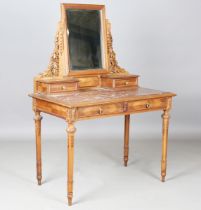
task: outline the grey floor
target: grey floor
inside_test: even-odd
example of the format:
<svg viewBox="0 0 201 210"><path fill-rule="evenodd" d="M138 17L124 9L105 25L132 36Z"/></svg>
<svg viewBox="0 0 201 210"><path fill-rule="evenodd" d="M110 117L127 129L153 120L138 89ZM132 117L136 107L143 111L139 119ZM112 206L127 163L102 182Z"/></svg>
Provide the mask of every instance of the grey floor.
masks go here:
<svg viewBox="0 0 201 210"><path fill-rule="evenodd" d="M99 137L95 139L79 139L75 145L75 163L74 186L74 196L72 209L101 209L112 209L161 210L180 210L201 209L201 200L200 196L201 182L201 142L198 136L192 139L190 136L171 138L169 142L168 165L167 181L164 183L159 182L160 174L160 168L161 146L160 136L150 136L133 141L131 139L129 164L127 168L123 167L122 156L122 138L116 139L109 138L104 140ZM67 209L66 188L66 141L59 139L56 141L43 141L43 186L37 186L35 176L35 148L34 141L0 141L0 209L5 210L15 209L16 210L36 210Z"/></svg>

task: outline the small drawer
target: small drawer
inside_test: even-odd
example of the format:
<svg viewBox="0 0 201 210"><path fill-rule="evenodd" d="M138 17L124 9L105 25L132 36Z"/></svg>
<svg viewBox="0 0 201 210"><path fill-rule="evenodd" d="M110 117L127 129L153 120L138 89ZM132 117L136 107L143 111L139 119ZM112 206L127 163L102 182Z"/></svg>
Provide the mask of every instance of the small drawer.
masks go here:
<svg viewBox="0 0 201 210"><path fill-rule="evenodd" d="M117 74L115 75L103 75L101 78L101 86L104 87L110 87L114 88L127 87L137 86L138 84L138 76L136 75L120 75L122 74L118 75Z"/></svg>
<svg viewBox="0 0 201 210"><path fill-rule="evenodd" d="M148 100L144 100L131 102L128 102L128 111L145 111L161 109L166 107L167 101L166 99L152 99Z"/></svg>
<svg viewBox="0 0 201 210"><path fill-rule="evenodd" d="M75 78L65 77L67 78L59 78L45 79L41 79L37 81L36 82L36 89L35 87L36 92L40 93L44 93L47 94L63 92L72 91L78 90L78 84L79 80Z"/></svg>
<svg viewBox="0 0 201 210"><path fill-rule="evenodd" d="M77 87L77 83L63 83L59 84L51 84L50 87L50 93L56 93L60 92L73 91L78 89Z"/></svg>
<svg viewBox="0 0 201 210"><path fill-rule="evenodd" d="M137 81L133 78L129 79L114 79L113 82L113 87L128 87L137 85L136 82Z"/></svg>

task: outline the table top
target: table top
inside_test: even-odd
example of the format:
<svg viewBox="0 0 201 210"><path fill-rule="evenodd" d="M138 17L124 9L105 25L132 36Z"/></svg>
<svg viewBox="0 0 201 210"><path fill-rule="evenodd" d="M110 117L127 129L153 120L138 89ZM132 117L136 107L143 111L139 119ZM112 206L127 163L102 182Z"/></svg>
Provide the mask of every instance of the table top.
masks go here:
<svg viewBox="0 0 201 210"><path fill-rule="evenodd" d="M139 87L121 88L107 88L97 87L95 88L81 89L81 90L69 92L54 94L44 94L40 93L30 94L31 97L62 105L70 108L73 107L78 107L92 105L106 104L111 103L128 101L135 100L150 99L154 98L171 97L176 95L174 93L166 92Z"/></svg>

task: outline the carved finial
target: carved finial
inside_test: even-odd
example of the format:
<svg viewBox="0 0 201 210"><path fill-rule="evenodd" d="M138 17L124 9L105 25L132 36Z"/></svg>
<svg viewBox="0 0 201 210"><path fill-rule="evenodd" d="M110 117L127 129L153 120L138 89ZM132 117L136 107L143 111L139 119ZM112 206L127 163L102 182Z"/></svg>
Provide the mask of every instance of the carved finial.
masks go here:
<svg viewBox="0 0 201 210"><path fill-rule="evenodd" d="M113 73L128 73L127 71L119 66L117 61L116 59L116 55L113 49L113 41L111 33L111 25L108 19L106 20L107 32L107 48L109 61L108 66L110 72Z"/></svg>

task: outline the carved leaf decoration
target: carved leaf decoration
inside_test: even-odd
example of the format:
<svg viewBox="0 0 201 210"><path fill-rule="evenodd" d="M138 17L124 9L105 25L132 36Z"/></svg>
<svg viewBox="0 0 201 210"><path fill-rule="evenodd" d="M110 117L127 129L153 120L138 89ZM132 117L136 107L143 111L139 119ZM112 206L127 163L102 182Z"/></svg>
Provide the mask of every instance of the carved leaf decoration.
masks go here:
<svg viewBox="0 0 201 210"><path fill-rule="evenodd" d="M55 77L59 76L60 72L59 59L60 55L62 55L64 47L63 32L63 28L61 24L61 22L59 22L59 26L57 32L56 31L55 42L55 47L51 56L50 61L48 67L46 71L39 76L41 77Z"/></svg>
<svg viewBox="0 0 201 210"><path fill-rule="evenodd" d="M107 49L109 61L108 66L110 73L127 73L125 74L129 73L124 69L119 66L117 61L116 59L116 55L113 49L113 41L111 33L111 25L108 19L106 20L107 32Z"/></svg>

